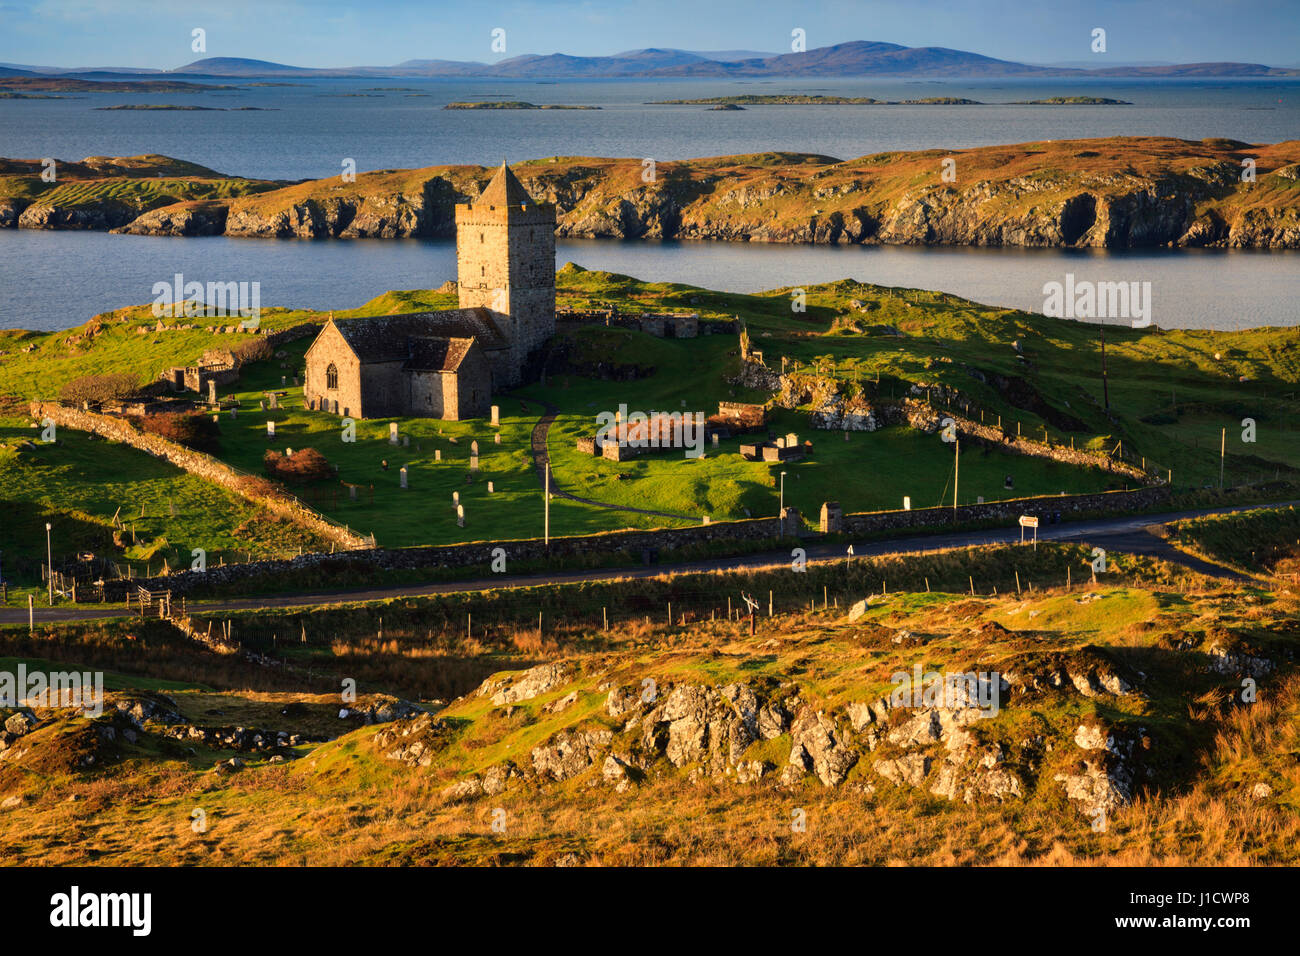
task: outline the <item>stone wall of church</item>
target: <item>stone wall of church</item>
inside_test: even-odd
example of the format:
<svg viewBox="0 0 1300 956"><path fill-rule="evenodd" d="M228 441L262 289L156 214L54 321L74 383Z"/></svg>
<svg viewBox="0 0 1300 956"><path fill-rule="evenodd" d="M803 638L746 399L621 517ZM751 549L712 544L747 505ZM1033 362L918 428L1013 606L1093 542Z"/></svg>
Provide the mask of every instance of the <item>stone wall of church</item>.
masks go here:
<svg viewBox="0 0 1300 956"><path fill-rule="evenodd" d="M359 415L362 405L361 366L340 333L332 326L327 326L308 350L305 357L304 398L309 408L333 412L337 401L338 414ZM337 389L328 389L327 370L332 363L337 369Z"/></svg>

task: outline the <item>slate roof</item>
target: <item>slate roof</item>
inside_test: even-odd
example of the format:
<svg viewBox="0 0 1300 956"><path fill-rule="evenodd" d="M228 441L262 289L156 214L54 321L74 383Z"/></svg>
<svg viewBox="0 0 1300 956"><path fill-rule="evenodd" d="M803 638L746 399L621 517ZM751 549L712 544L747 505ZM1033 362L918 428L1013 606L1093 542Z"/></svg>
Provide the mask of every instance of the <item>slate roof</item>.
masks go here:
<svg viewBox="0 0 1300 956"><path fill-rule="evenodd" d="M403 367L408 370L450 372L457 371L476 340L469 338L428 337L429 338L410 338L410 357Z"/></svg>
<svg viewBox="0 0 1300 956"><path fill-rule="evenodd" d="M485 204L498 207L511 206L530 206L535 204L532 198L503 160L502 164L479 198L475 201L475 205Z"/></svg>
<svg viewBox="0 0 1300 956"><path fill-rule="evenodd" d="M411 357L411 340L433 338L456 339L476 339L485 350L509 348L506 339L486 309L455 309L442 311L337 320L333 323L362 363L405 361Z"/></svg>

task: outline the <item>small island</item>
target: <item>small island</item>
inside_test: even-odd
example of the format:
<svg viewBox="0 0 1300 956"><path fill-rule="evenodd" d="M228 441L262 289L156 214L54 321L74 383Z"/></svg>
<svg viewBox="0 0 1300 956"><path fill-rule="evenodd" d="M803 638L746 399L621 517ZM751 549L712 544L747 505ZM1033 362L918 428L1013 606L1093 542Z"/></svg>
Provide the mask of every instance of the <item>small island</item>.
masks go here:
<svg viewBox="0 0 1300 956"><path fill-rule="evenodd" d="M1126 101L1101 97L1081 96L1060 97L998 104L990 104L967 98L943 96L896 101L882 100L870 97L852 97L805 94L746 94L740 95L658 101L651 101L646 105L694 105L709 106L714 109L743 108L756 105L863 105L871 106L904 105L969 106L984 105L1133 105Z"/></svg>
<svg viewBox="0 0 1300 956"><path fill-rule="evenodd" d="M93 108L98 111L269 111L275 108L267 108L247 106L230 108L189 105L163 104L121 104L117 105Z"/></svg>
<svg viewBox="0 0 1300 956"><path fill-rule="evenodd" d="M1103 97L1081 96L1060 96L1028 101L1016 101L1006 105L1133 105L1131 102Z"/></svg>
<svg viewBox="0 0 1300 956"><path fill-rule="evenodd" d="M543 104L535 104L524 101L486 101L482 102L454 102L446 104L442 109L449 110L488 110L497 109L520 110L598 110L602 107L581 105Z"/></svg>

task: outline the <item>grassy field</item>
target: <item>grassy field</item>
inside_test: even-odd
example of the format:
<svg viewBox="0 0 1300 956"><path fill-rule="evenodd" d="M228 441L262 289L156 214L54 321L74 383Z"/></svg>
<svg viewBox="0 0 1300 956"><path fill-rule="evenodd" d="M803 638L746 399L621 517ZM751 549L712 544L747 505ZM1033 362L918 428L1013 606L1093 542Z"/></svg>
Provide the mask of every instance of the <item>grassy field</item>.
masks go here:
<svg viewBox="0 0 1300 956"><path fill-rule="evenodd" d="M173 569L190 566L193 548L203 548L212 564L257 557L284 556L323 547L318 536L263 512L242 497L131 448L68 429L60 430L57 444L41 443L38 431L20 420L0 417L0 482L6 518L2 539L5 577L12 581L39 581L46 558L45 522L52 524L51 547L60 558L85 550L114 561L124 573L159 572L166 560ZM115 513L122 524L120 548L113 545Z"/></svg>

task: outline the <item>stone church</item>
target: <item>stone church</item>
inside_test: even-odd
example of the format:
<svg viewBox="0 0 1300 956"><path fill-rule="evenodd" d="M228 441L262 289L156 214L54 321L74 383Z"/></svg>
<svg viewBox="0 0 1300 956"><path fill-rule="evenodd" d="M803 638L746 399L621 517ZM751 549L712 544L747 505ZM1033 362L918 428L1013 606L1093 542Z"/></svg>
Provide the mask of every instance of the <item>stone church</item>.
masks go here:
<svg viewBox="0 0 1300 956"><path fill-rule="evenodd" d="M492 394L519 384L530 355L542 348L555 329L555 208L535 203L504 162L478 200L455 206L459 309L329 321L306 352L304 394L308 407L355 418L410 416L457 420L485 416L489 411Z"/></svg>

